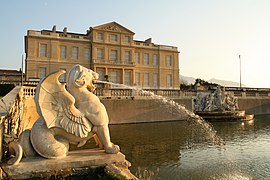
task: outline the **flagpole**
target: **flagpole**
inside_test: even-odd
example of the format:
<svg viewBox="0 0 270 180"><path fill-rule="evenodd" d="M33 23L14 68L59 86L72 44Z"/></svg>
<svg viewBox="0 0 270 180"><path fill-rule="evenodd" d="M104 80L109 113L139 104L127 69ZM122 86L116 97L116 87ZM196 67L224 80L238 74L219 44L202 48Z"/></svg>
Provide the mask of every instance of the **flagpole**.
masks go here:
<svg viewBox="0 0 270 180"><path fill-rule="evenodd" d="M24 58L22 54L21 68L21 86L23 86L23 67L24 69L23 64L23 60Z"/></svg>
<svg viewBox="0 0 270 180"><path fill-rule="evenodd" d="M239 55L240 69L240 91L242 89L241 76L241 56Z"/></svg>

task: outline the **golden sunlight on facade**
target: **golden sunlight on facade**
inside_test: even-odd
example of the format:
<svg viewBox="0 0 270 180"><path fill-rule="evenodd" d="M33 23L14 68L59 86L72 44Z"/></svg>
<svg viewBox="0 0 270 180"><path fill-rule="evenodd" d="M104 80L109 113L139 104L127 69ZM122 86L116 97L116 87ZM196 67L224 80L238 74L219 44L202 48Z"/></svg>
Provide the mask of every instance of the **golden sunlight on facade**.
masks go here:
<svg viewBox="0 0 270 180"><path fill-rule="evenodd" d="M171 46L154 44L151 38L144 41L139 41L133 39L135 33L115 22L112 22L98 26L89 28L86 34L82 34L67 32L67 28L64 28L63 31L56 31L56 26L51 30L41 30L43 31L28 30L25 40L26 64L26 80L39 80L52 72L63 70L69 71L73 65L80 64L97 72L100 76L100 80L104 80L104 76L108 75L110 82L140 87L144 89L179 89L179 53L177 47ZM66 77L62 76L60 81L65 81Z"/></svg>

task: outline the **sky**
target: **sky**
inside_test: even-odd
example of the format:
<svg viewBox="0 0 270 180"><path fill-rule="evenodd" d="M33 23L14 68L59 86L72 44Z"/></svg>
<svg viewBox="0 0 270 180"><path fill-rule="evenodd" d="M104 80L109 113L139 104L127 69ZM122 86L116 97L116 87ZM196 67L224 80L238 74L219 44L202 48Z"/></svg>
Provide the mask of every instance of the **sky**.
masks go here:
<svg viewBox="0 0 270 180"><path fill-rule="evenodd" d="M146 0L117 0L111 1L100 0L96 1L90 0L18 0L2 0L0 3L0 18L1 22L0 33L0 69L19 69L21 65L22 54L25 58L24 47L24 37L28 30L51 30L54 24L57 26L57 30L61 31L67 26L68 32L81 33L85 33L88 28L114 21L134 32L135 32L134 40L145 40L152 37L153 42L157 44L177 46L179 51L180 74L186 76L203 79L207 81L212 78L238 82L240 81L240 68L242 83L249 87L270 88L270 0ZM241 54L241 67L239 56Z"/></svg>

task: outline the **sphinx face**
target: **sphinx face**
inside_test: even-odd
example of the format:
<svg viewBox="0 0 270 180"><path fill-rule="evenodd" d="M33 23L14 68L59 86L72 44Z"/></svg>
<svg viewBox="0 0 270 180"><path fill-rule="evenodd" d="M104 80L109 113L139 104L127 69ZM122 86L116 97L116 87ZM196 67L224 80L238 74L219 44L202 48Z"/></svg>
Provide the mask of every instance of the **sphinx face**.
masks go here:
<svg viewBox="0 0 270 180"><path fill-rule="evenodd" d="M70 70L67 81L67 89L70 91L68 92L72 92L74 88L85 88L91 92L93 92L95 89L96 88L94 84L98 79L99 77L98 73L95 72L90 69L89 69L77 64L78 65L72 66L74 67Z"/></svg>
<svg viewBox="0 0 270 180"><path fill-rule="evenodd" d="M94 84L98 80L99 76L99 74L89 69L88 68L85 76L85 82L87 89L91 92L93 92L95 89L96 88Z"/></svg>

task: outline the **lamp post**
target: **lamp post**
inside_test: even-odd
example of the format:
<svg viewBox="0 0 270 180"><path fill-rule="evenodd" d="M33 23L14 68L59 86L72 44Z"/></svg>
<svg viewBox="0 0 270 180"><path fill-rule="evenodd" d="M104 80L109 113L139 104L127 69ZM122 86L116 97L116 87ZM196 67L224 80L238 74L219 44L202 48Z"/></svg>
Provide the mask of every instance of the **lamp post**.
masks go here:
<svg viewBox="0 0 270 180"><path fill-rule="evenodd" d="M241 56L239 55L240 68L240 91L242 89L241 80Z"/></svg>

